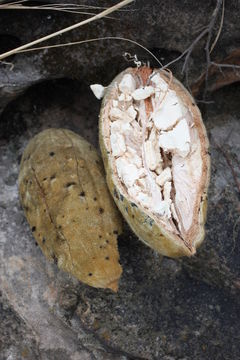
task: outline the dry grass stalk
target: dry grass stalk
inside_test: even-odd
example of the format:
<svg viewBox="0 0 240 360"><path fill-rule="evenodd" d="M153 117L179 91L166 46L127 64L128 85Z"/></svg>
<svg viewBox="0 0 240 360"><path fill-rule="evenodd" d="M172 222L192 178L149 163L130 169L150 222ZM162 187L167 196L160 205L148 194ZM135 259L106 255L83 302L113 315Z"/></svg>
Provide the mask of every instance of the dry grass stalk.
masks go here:
<svg viewBox="0 0 240 360"><path fill-rule="evenodd" d="M60 4L56 3L43 5L33 6L23 5L27 1L25 0L21 0L19 1L13 2L0 5L0 10L26 10L55 11L69 13L83 15L95 15L97 14L91 11L96 10L101 10L106 9L105 7L89 6L88 4L87 6L80 4ZM106 18L110 18L114 19L114 18L107 16L106 17ZM88 10L90 11L85 11Z"/></svg>
<svg viewBox="0 0 240 360"><path fill-rule="evenodd" d="M98 14L91 17L87 19L55 32L26 44L6 52L0 55L0 60L4 59L19 52L21 50L22 50L26 49L43 42L62 34L70 31L80 27L89 23L100 19L105 17L110 14L131 3L134 0L124 0L119 3L107 9L106 9Z"/></svg>
<svg viewBox="0 0 240 360"><path fill-rule="evenodd" d="M156 62L162 67L163 66L162 64L156 56L147 48L141 44L131 39L120 37L109 36L107 37L103 37L88 39L74 42L64 43L46 46L38 47L31 48L18 51L18 53L22 53L36 51L48 49L58 48L62 47L78 45L93 42L107 40L116 40L125 41L133 44L141 48L146 51L149 55L153 57ZM133 58L130 60L133 61Z"/></svg>

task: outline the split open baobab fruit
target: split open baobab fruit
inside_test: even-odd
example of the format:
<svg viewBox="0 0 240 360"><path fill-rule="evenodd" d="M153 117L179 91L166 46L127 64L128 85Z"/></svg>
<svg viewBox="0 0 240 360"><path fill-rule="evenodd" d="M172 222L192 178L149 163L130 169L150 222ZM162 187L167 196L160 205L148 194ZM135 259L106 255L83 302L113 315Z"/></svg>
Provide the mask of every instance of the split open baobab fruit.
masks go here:
<svg viewBox="0 0 240 360"><path fill-rule="evenodd" d="M68 130L62 129L48 129L35 136L28 144L22 157L19 176L19 185L20 199L27 219L37 242L48 259L55 261L60 268L68 272L86 284L99 288L109 288L116 291L122 271L117 246L117 236L121 231L121 217L113 200L132 229L143 242L161 254L171 257L192 256L204 238L210 165L207 134L199 110L190 94L168 71L140 67L127 69L116 77L108 87L95 84L90 87L98 98L104 96L100 113L99 136L101 150L106 172L106 181L101 159L96 150L80 136Z"/></svg>
<svg viewBox="0 0 240 360"><path fill-rule="evenodd" d="M208 149L208 139L200 112L189 92L167 71L142 67L127 69L118 75L106 89L96 84L91 86L92 90L99 99L104 94L100 115L99 133L101 150L104 162L109 189L121 213L137 236L146 244L161 254L171 257L190 256L194 254L204 238L204 226L206 218L207 198L207 191L209 182L210 160Z"/></svg>
<svg viewBox="0 0 240 360"><path fill-rule="evenodd" d="M34 236L46 257L56 262L59 268L70 273L83 282L98 288L109 288L117 292L119 278L122 272L117 246L117 236L121 231L121 217L107 188L102 161L96 150L84 139L71 131L63 129L48 129L35 136L28 144L23 154L20 167L19 180L19 192L24 211Z"/></svg>

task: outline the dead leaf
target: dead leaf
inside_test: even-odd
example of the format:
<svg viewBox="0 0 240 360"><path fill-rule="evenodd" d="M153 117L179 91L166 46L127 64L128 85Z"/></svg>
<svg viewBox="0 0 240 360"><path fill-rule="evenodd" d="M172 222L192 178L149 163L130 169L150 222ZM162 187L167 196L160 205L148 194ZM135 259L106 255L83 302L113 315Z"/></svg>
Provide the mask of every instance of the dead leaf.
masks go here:
<svg viewBox="0 0 240 360"><path fill-rule="evenodd" d="M223 87L234 83L240 81L240 68L234 68L234 64L235 65L240 66L240 49L234 49L226 58L221 61L216 62L216 64L232 65L233 67L221 67L221 68L216 65L212 65L209 67L208 82L208 91L211 92L215 91ZM192 93L195 97L199 95L204 87L205 83L206 70L191 86Z"/></svg>

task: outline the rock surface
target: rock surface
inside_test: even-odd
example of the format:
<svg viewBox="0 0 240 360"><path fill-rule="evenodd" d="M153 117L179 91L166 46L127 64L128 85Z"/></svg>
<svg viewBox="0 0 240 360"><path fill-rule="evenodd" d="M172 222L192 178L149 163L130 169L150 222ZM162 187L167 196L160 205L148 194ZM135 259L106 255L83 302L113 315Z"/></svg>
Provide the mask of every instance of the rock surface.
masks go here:
<svg viewBox="0 0 240 360"><path fill-rule="evenodd" d="M212 99L214 103L202 105L201 109L210 138L212 159L212 175L209 193L209 204L206 239L196 256L190 259L173 260L161 257L138 241L126 225L124 233L119 239L119 249L123 272L118 293L90 288L57 269L56 265L48 263L36 245L19 203L17 184L20 158L24 148L31 137L47 127L66 127L80 134L97 147L97 124L100 105L89 90L89 84L94 81L106 84L127 65L121 56L123 52L131 50L128 46L116 43L109 48L103 43L82 47L16 56L12 60L16 67L11 71L6 65L0 69L2 107L15 97L4 109L0 118L0 292L0 359L83 360L87 359L128 360L132 359L169 360L238 359L240 351L240 301L240 212L239 193L228 161L239 179L240 129L239 116L240 112L239 83L215 92ZM133 37L152 48L162 48L168 55L184 50L192 35L192 28L206 23L209 4L187 1L184 8L176 2L151 1L140 10L142 1L133 3L138 12L120 13L121 21L104 20L88 28L87 37L117 33L122 36ZM71 18L60 14L51 14L30 12L24 15L15 11L12 26L8 25L14 14L10 12L1 17L0 32L15 35L19 33L23 42L40 35L39 22L45 33L71 22ZM238 13L233 10L234 2L229 1L226 5L226 26L219 51L230 49L239 33L239 23L235 22ZM79 39L80 30L59 40L66 41ZM76 80L65 79L50 80L57 77L68 77ZM142 26L143 13L147 26ZM29 86L42 80L47 80L40 84ZM21 33L16 29L21 22ZM28 88L24 94L16 96ZM31 36L29 28L34 29Z"/></svg>
<svg viewBox="0 0 240 360"><path fill-rule="evenodd" d="M29 358L53 359L57 357L61 359L135 359L173 359L236 358L239 351L240 274L239 259L239 198L231 171L222 154L216 147L215 143L222 145L232 159L239 160L239 103L237 85L220 91L215 96L216 104L208 105L203 113L212 143L212 177L209 195L209 206L206 241L194 258L177 261L160 257L137 240L127 227L119 240L120 257L124 269L118 294L87 287L58 269L55 265L48 263L36 245L19 203L16 182L21 154L28 140L36 133L47 127L69 127L97 145L97 115L100 105L87 88L75 82L58 80L37 85L13 102L11 108L6 109L1 118L1 122L4 136L1 141L0 213L1 218L0 231L1 246L0 251L1 275L0 288L6 300L2 304L8 307L1 316L9 319L2 322L4 329L2 348L3 359L11 355L13 359L22 359L21 351ZM19 341L20 334L25 337L24 344ZM11 125L13 135L8 135L7 130ZM10 330L14 323L17 331ZM225 99L224 108L220 99ZM9 332L13 341L9 341Z"/></svg>
<svg viewBox="0 0 240 360"><path fill-rule="evenodd" d="M146 47L151 51L165 64L179 56L193 41L204 27L208 25L216 2L194 2L190 0L184 1L184 5L176 0L166 1L152 0L147 2L143 0L138 0L126 8L112 14L110 18L99 20L57 37L50 41L39 44L41 46L57 44L110 36L120 37L132 40ZM4 60L10 63L10 65L0 64L0 111L8 102L33 84L48 79L66 77L92 83L102 83L107 86L115 75L130 65L123 57L125 52L136 54L141 62L150 62L153 67L158 63L142 47L125 40L104 40L84 44L45 50L16 55ZM58 11L26 11L1 10L0 33L0 53L24 44L61 29L85 19L86 15L78 15L70 13L62 13ZM220 39L212 54L213 59L223 59L234 47L240 33L240 24L238 20L239 6L235 0L229 0L225 5L224 26ZM205 63L204 40L202 40L194 50L190 63L189 81L193 76L198 77ZM182 60L173 67L176 77L181 77ZM96 6L96 0L83 0L81 4ZM110 6L117 3L114 1L102 1L101 6ZM70 0L64 1L60 0L59 3L75 3ZM39 0L35 0L31 5L38 5ZM220 19L218 19L216 27L218 28Z"/></svg>

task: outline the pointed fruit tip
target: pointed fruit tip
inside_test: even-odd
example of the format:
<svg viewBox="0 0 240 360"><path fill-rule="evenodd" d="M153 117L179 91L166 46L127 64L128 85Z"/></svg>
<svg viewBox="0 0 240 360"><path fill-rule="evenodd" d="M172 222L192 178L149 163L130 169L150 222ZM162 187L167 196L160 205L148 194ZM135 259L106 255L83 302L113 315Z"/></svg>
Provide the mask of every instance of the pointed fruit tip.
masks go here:
<svg viewBox="0 0 240 360"><path fill-rule="evenodd" d="M118 290L118 280L113 280L115 281L110 282L106 287L110 289L115 292L119 291Z"/></svg>

